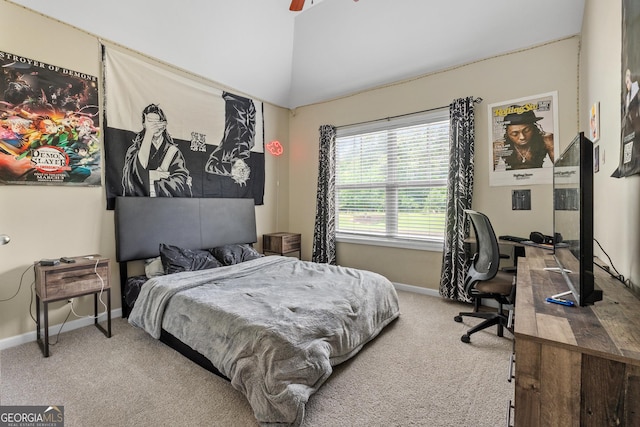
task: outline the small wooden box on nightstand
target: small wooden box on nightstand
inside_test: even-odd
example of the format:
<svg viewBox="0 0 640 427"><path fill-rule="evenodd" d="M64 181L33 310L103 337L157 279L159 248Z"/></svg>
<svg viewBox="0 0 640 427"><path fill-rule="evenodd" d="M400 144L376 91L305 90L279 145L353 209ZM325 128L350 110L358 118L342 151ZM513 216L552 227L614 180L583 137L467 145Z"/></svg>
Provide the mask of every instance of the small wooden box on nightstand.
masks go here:
<svg viewBox="0 0 640 427"><path fill-rule="evenodd" d="M273 253L283 255L294 252L298 252L301 256L301 234L297 233L281 232L263 234L263 253Z"/></svg>
<svg viewBox="0 0 640 427"><path fill-rule="evenodd" d="M93 294L94 298L95 326L103 332L107 338L111 336L110 272L110 260L96 255L84 257L73 257L74 263L61 263L51 266L46 266L37 261L34 265L35 277L36 309L37 339L45 357L49 357L48 312L48 303ZM103 328L98 321L98 295L104 292L106 294L107 318L107 329ZM44 309L43 317L44 323L44 343L40 338L41 334L40 315L40 305L41 301Z"/></svg>

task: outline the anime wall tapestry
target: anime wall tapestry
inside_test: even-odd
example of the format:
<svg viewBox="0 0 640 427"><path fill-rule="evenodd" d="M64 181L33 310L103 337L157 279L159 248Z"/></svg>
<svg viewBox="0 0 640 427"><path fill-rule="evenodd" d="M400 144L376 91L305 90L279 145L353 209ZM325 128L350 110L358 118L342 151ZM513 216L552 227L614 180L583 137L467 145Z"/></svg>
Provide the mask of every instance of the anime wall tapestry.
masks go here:
<svg viewBox="0 0 640 427"><path fill-rule="evenodd" d="M208 197L253 198L257 205L263 204L264 186L264 148L262 103L209 86L113 48L103 46L105 89L105 170L107 209L113 209L116 196L169 197Z"/></svg>
<svg viewBox="0 0 640 427"><path fill-rule="evenodd" d="M618 167L611 176L617 178L624 177L640 173L640 107L638 78L640 77L640 53L638 49L638 41L640 41L640 3L629 0L623 0L622 5L622 69L621 82L622 86L621 97L621 128L620 157Z"/></svg>
<svg viewBox="0 0 640 427"><path fill-rule="evenodd" d="M101 186L98 104L98 84L96 77L11 53L0 51L0 64L2 77L0 81L0 184Z"/></svg>

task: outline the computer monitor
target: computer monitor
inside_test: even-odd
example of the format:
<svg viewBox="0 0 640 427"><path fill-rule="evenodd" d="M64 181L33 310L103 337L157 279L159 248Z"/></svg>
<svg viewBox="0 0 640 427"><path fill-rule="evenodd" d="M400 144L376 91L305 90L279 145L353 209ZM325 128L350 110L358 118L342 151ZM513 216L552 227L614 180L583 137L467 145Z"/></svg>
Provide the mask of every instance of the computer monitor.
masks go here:
<svg viewBox="0 0 640 427"><path fill-rule="evenodd" d="M586 306L602 300L602 291L595 286L594 273L593 248L593 144L581 131L555 161L553 171L554 225L554 257L569 289L566 294L571 293L579 306Z"/></svg>

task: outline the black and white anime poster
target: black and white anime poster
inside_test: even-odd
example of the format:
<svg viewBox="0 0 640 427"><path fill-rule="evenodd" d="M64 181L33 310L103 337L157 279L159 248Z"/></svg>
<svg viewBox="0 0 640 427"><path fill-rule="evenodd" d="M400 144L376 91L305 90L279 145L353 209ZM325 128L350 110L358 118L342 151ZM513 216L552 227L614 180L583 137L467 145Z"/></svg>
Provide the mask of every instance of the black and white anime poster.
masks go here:
<svg viewBox="0 0 640 427"><path fill-rule="evenodd" d="M99 143L99 131L98 84L97 77L16 54L0 51L0 183L7 184L84 186L101 186L101 149Z"/></svg>
<svg viewBox="0 0 640 427"><path fill-rule="evenodd" d="M218 89L115 49L103 46L105 74L105 175L107 190L107 208L114 208L115 196L172 197L206 197L253 198L256 204L262 204L264 192L264 148L262 103L251 99Z"/></svg>
<svg viewBox="0 0 640 427"><path fill-rule="evenodd" d="M489 134L490 186L508 186L542 184L550 184L553 180L553 164L557 148L555 137L558 133L557 126L557 92L551 92L534 96L506 101L489 105Z"/></svg>
<svg viewBox="0 0 640 427"><path fill-rule="evenodd" d="M638 48L640 44L640 4L636 1L622 0L622 40L621 111L621 132L619 167L613 172L612 177L620 178L640 173L640 102L639 98L640 54Z"/></svg>

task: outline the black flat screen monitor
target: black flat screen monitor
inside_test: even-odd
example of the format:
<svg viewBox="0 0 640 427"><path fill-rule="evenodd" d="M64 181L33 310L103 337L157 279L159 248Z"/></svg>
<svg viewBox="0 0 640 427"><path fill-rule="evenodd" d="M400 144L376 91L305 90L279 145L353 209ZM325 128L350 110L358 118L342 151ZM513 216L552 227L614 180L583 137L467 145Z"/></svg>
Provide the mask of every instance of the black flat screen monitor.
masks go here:
<svg viewBox="0 0 640 427"><path fill-rule="evenodd" d="M586 306L602 300L602 291L596 288L594 281L593 244L593 143L581 132L573 140L560 156L554 161L553 176L554 219L554 259L578 305Z"/></svg>

